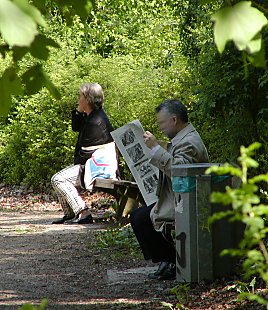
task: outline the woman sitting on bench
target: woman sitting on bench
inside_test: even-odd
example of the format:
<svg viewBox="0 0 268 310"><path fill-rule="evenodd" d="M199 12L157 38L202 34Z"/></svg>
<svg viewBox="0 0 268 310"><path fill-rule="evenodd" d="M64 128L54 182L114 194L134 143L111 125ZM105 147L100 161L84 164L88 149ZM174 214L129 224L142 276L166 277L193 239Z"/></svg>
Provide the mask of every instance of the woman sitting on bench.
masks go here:
<svg viewBox="0 0 268 310"><path fill-rule="evenodd" d="M74 155L74 164L60 171L53 176L51 180L52 185L55 190L64 213L63 217L52 222L54 224L88 224L93 222L91 212L77 191L77 187L86 188L90 187L92 180L100 174L100 177L115 177L117 166L115 147L113 140L110 133L113 129L108 117L103 109L104 94L101 86L96 83L86 83L81 85L80 90L77 110L72 111L72 130L79 133ZM85 164L91 177L85 178ZM105 157L105 153L109 154L109 158ZM108 147L109 152L105 151ZM101 169L97 172L98 167ZM102 161L106 161L104 165Z"/></svg>

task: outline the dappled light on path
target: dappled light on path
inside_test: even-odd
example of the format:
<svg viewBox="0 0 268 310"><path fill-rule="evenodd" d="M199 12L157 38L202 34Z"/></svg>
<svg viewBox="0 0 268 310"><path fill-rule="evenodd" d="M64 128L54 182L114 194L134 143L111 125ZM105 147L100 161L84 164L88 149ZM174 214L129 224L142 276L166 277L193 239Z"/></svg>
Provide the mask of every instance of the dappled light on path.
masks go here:
<svg viewBox="0 0 268 310"><path fill-rule="evenodd" d="M139 280L135 277L136 282L122 281L116 283L109 281L107 273L109 269L116 273L123 269L127 270L128 266L137 267L137 263L132 259L125 258L126 263L115 262L108 257L103 256L101 251L92 245L96 242L94 233L109 228L109 222L102 222L85 225L51 225L52 220L60 216L58 209L52 207L49 211L44 213L31 211L25 212L15 212L3 210L0 214L0 241L1 245L0 260L0 309L16 309L23 304L29 303L38 305L43 298L47 298L49 305L48 309L58 310L79 309L151 309L152 304L159 304L159 300L153 298L155 286L150 293L146 284L144 275ZM156 291L162 290L162 285Z"/></svg>

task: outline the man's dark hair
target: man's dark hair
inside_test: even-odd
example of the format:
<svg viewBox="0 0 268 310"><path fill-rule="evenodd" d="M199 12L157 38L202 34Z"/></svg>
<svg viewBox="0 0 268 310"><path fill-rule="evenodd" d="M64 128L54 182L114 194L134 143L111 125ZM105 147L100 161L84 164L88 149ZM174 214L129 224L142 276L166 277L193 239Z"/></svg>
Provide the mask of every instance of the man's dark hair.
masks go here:
<svg viewBox="0 0 268 310"><path fill-rule="evenodd" d="M175 99L169 99L163 102L155 109L156 113L160 112L162 110L166 110L167 113L171 115L174 115L183 122L186 123L188 122L188 118L187 109L179 100Z"/></svg>

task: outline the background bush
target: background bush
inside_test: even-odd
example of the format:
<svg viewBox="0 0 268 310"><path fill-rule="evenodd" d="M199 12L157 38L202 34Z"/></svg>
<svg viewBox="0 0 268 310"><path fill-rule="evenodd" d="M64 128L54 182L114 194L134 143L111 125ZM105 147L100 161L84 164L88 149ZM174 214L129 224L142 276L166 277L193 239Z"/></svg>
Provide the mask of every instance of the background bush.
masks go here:
<svg viewBox="0 0 268 310"><path fill-rule="evenodd" d="M191 120L200 133L208 149L212 162L236 161L241 143L247 145L255 141L263 142L263 148L259 150L258 158L260 169L267 170L267 102L267 69L245 68L245 63L231 45L222 56L217 53L213 40L210 16L217 6L217 2L210 6L199 5L194 1L146 1L122 0L118 1L98 0L96 4L96 9L84 24L76 17L72 26L67 25L64 19L56 9L50 7L47 14L48 26L45 33L60 44L61 49L50 49L50 57L45 66L46 71L59 90L62 96L60 100L51 99L46 89L35 95L22 98L14 98L12 108L8 118L0 120L0 179L6 183L25 184L37 187L46 186L53 174L67 165L71 164L77 134L71 131L71 110L77 107L79 85L85 81L101 83L105 94L105 109L115 128L138 118L142 123L145 129L154 132L158 138L163 139L157 128L154 109L162 101L168 98L179 98L188 106ZM19 65L28 68L34 62L30 56ZM4 70L9 59L0 62L0 73ZM267 47L267 33L263 33Z"/></svg>

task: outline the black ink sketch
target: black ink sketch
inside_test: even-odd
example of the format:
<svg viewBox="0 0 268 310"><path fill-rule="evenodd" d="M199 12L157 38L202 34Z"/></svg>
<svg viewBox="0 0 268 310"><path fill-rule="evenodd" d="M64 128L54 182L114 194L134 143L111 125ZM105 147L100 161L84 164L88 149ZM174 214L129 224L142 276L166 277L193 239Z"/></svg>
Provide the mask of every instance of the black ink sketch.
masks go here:
<svg viewBox="0 0 268 310"><path fill-rule="evenodd" d="M126 146L134 142L135 140L135 136L134 132L130 129L129 129L125 131L120 137L121 140L123 145Z"/></svg>
<svg viewBox="0 0 268 310"><path fill-rule="evenodd" d="M139 174L139 175L141 178L148 174L148 173L152 172L153 169L152 168L151 164L149 164L149 159L143 161L139 163L138 163L134 166Z"/></svg>
<svg viewBox="0 0 268 310"><path fill-rule="evenodd" d="M133 146L127 149L127 152L132 161L135 163L137 162L145 156L145 154L143 152L142 146L138 143Z"/></svg>
<svg viewBox="0 0 268 310"><path fill-rule="evenodd" d="M157 187L158 179L156 175L157 174L153 174L153 175L149 177L144 179L143 182L144 187L147 193L149 194L155 191L156 187Z"/></svg>

